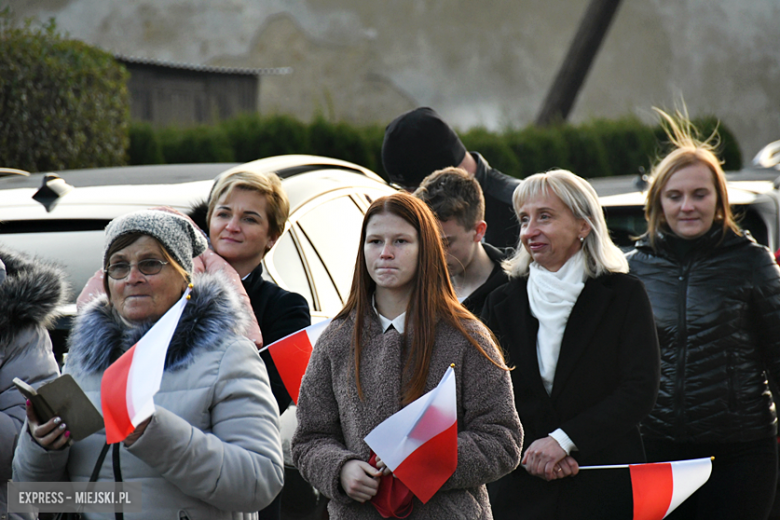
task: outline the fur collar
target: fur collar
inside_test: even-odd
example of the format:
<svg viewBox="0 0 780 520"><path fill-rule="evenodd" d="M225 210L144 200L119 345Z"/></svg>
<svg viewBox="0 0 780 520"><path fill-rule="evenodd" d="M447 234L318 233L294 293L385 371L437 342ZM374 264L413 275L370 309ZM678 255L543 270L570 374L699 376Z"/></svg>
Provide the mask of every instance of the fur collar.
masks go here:
<svg viewBox="0 0 780 520"><path fill-rule="evenodd" d="M228 334L240 335L247 325L249 317L237 294L219 274L205 274L194 274L192 297L187 305L168 349L165 370L175 371L189 366L199 351L216 349ZM77 319L69 340L68 364L73 370L94 373L102 372L145 334L153 326L152 322L132 326L119 316L113 307L109 305L107 297L103 296L92 301Z"/></svg>
<svg viewBox="0 0 780 520"><path fill-rule="evenodd" d="M0 256L6 267L7 275L5 281L0 286L0 348L4 348L12 343L18 333L28 327L35 325L49 327L58 315L57 308L65 303L68 290L65 273L52 263L0 247Z"/></svg>

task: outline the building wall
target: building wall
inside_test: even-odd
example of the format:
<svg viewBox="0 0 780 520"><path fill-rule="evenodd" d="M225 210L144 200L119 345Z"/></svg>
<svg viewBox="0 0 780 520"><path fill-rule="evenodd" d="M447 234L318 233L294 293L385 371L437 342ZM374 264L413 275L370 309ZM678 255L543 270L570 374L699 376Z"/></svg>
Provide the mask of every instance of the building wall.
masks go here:
<svg viewBox="0 0 780 520"><path fill-rule="evenodd" d="M589 0L11 0L12 7L22 16L56 17L59 26L73 36L121 54L208 65L251 67L294 67L293 75L263 78L260 105L264 112L284 112L306 119L318 114L354 122L388 122L395 114L418 105L432 105L456 126L523 126L533 121L565 53ZM683 97L693 115L715 114L736 132L748 161L765 142L780 139L780 2L774 0L624 0L570 117L574 121L634 114L652 121L651 106L671 107Z"/></svg>
<svg viewBox="0 0 780 520"><path fill-rule="evenodd" d="M128 89L130 93L130 109L132 119L152 122L158 125L208 123L226 119L245 112L253 112L257 110L258 77L253 75L221 74L211 72L183 70L154 65L131 63L124 63L130 74Z"/></svg>

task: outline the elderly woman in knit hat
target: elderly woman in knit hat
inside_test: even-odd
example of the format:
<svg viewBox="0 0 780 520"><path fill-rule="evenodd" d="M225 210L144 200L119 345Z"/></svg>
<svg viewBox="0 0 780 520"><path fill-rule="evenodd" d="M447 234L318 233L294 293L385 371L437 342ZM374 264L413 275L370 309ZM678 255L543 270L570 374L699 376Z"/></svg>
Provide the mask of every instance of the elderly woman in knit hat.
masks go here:
<svg viewBox="0 0 780 520"><path fill-rule="evenodd" d="M57 417L40 424L31 407L27 408L27 433L20 437L13 466L15 481L87 481L98 463L98 481L112 480L119 471L124 481L143 483L143 511L137 518L250 518L272 501L283 485L283 464L278 427L278 410L270 388L266 371L253 343L241 334L248 316L237 295L219 275L192 275L193 259L207 248L206 239L187 218L163 211L145 210L121 216L108 224L103 262L106 294L93 300L78 317L69 340L70 350L64 372L71 374L96 406L100 406L101 375L113 362L140 339L179 299L191 282L192 292L167 351L161 389L155 396L155 413L116 447L114 456L96 463L106 436L102 430L75 444L69 440L69 427Z"/></svg>

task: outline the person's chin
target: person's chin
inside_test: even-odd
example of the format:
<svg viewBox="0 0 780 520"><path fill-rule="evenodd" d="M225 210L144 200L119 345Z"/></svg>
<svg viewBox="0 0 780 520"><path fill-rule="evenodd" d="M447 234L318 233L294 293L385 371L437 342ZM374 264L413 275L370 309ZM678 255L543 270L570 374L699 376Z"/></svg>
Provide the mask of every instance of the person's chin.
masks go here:
<svg viewBox="0 0 780 520"><path fill-rule="evenodd" d="M123 313L123 317L130 322L139 323L151 320L154 317L152 313L146 310L138 309L129 310Z"/></svg>
<svg viewBox="0 0 780 520"><path fill-rule="evenodd" d="M698 221L696 222L682 223L678 226L679 230L677 234L683 238L690 239L698 238L703 235L707 231Z"/></svg>
<svg viewBox="0 0 780 520"><path fill-rule="evenodd" d="M238 253L235 246L235 243L221 243L214 247L215 252L219 255L224 259L228 261L237 257Z"/></svg>

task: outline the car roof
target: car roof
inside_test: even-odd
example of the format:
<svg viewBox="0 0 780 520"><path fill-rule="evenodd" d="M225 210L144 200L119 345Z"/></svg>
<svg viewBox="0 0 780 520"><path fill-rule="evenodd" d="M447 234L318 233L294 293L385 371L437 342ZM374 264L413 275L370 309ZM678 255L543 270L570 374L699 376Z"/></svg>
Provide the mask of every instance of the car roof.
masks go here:
<svg viewBox="0 0 780 520"><path fill-rule="evenodd" d="M356 186L386 185L383 179L372 171L349 162L322 157L302 155L287 155L258 160L243 164L231 163L156 165L70 170L56 173L66 182L75 188L60 199L50 212L32 198L44 181L45 173L32 174L28 177L0 177L0 222L39 220L85 219L108 220L130 211L163 205L186 211L197 201L206 199L216 176L224 172L251 171L262 173L274 172L281 177L293 210L317 195L342 187L345 183ZM312 175L299 176L305 172Z"/></svg>
<svg viewBox="0 0 780 520"><path fill-rule="evenodd" d="M746 169L736 172L730 172L726 174L728 185L730 203L738 205L751 203L761 194L777 189L780 177L775 169ZM641 177L629 175L589 179L589 181L596 191L602 206L643 206L646 199L646 192L641 189Z"/></svg>

